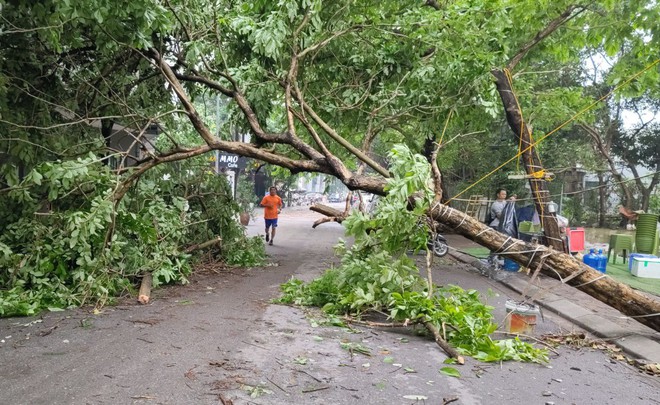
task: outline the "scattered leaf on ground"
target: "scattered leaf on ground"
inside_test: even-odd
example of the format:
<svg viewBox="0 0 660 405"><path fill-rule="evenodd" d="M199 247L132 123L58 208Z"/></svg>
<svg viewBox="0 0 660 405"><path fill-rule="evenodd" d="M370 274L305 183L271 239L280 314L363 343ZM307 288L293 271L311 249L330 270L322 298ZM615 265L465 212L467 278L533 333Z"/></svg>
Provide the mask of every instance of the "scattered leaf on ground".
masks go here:
<svg viewBox="0 0 660 405"><path fill-rule="evenodd" d="M457 378L461 376L460 372L456 369L452 367L444 367L439 370L442 374L449 376L456 377L458 377Z"/></svg>
<svg viewBox="0 0 660 405"><path fill-rule="evenodd" d="M343 349L348 350L351 354L355 353L359 353L364 355L367 356L371 356L371 354L370 349L362 345L357 343L349 342L346 343L342 342L340 344Z"/></svg>

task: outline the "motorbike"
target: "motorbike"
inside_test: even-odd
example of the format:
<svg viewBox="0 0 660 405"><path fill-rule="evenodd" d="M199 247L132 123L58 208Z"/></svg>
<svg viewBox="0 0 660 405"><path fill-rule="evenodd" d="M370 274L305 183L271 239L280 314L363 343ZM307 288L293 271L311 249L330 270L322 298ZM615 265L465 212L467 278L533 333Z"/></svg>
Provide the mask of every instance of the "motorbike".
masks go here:
<svg viewBox="0 0 660 405"><path fill-rule="evenodd" d="M439 257L443 257L448 253L449 249L448 243L445 237L438 233L433 234L432 232L428 235L429 239L427 243L428 248L432 251L435 256Z"/></svg>
<svg viewBox="0 0 660 405"><path fill-rule="evenodd" d="M424 226L424 223L428 224L427 248L432 251L435 256L439 257L443 257L448 253L449 249L448 243L446 238L442 234L438 232L440 226L437 222L430 220L427 218L419 222L419 226Z"/></svg>

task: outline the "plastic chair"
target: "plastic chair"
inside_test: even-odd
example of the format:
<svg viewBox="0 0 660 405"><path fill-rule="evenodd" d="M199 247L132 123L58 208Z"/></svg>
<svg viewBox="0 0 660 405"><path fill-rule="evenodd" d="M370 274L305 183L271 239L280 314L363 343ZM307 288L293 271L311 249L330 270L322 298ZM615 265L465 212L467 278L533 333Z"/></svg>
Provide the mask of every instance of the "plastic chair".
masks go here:
<svg viewBox="0 0 660 405"><path fill-rule="evenodd" d="M614 250L613 264L616 264L617 253L622 252L623 259L623 263L626 263L626 258L629 253L633 252L633 239L631 235L621 234L614 234L610 236L608 251L608 262L609 264L611 254Z"/></svg>

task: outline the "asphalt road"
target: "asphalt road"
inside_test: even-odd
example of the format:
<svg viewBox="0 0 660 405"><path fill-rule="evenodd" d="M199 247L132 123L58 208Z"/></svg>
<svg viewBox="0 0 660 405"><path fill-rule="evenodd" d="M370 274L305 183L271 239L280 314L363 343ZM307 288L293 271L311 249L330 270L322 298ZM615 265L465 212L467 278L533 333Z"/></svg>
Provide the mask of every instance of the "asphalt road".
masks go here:
<svg viewBox="0 0 660 405"><path fill-rule="evenodd" d="M216 404L231 401L235 404L446 404L494 404L660 404L660 379L643 374L597 349L560 347L548 365L514 363L484 364L468 358L465 366L456 366L463 376L455 378L438 373L446 356L433 342L411 330L344 329L317 325L315 312L269 303L278 293L278 285L293 276L309 281L336 261L331 247L343 234L341 226L331 222L313 230L310 225L318 215L301 209L287 209L282 216L274 246L266 246L273 265L254 269L208 269L192 278L190 285L169 287L156 291L149 306L139 306L131 300L94 314L88 309L43 314L39 317L0 319L0 381L0 404ZM500 321L504 318L504 301L515 293L461 265L446 259L436 262L433 279L440 284L450 283L480 290ZM537 327L534 334L576 332L575 327L547 314ZM356 342L369 349L371 356L353 355L341 348L340 342ZM263 232L260 218L247 228L253 234Z"/></svg>

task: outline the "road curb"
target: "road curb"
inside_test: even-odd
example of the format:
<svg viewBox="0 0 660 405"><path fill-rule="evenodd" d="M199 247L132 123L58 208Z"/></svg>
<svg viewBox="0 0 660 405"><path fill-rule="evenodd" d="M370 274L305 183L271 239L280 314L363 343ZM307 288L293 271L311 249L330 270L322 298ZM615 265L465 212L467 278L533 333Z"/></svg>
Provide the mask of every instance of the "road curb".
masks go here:
<svg viewBox="0 0 660 405"><path fill-rule="evenodd" d="M599 315L591 310L578 305L566 298L554 293L544 292L538 287L530 285L528 277L519 273L509 273L502 277L492 277L493 279L519 293L535 298L532 300L544 309L560 316L590 333L598 337L617 345L626 353L634 358L653 363L660 363L660 342L636 332L632 332L621 326ZM457 251L450 251L450 256L459 261L470 265L476 268L483 274L488 274L488 268L476 258Z"/></svg>

